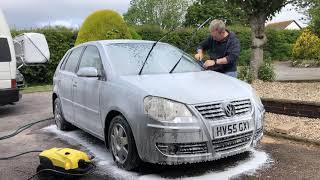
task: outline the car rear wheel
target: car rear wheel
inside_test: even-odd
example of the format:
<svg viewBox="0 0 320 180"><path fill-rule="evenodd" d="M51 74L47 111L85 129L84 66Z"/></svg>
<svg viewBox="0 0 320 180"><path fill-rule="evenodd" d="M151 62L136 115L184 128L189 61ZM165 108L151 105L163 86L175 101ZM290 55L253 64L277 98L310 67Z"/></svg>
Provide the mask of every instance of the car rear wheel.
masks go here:
<svg viewBox="0 0 320 180"><path fill-rule="evenodd" d="M58 129L65 131L67 130L71 130L75 127L74 126L65 120L63 116L60 100L59 98L56 98L54 102L54 107L55 105L54 112L54 117L55 123Z"/></svg>
<svg viewBox="0 0 320 180"><path fill-rule="evenodd" d="M140 158L137 152L136 146L132 132L130 127L128 123L124 117L120 115L113 118L109 127L108 136L109 148L112 154L114 160L119 167L127 170L131 170L139 166L141 162Z"/></svg>

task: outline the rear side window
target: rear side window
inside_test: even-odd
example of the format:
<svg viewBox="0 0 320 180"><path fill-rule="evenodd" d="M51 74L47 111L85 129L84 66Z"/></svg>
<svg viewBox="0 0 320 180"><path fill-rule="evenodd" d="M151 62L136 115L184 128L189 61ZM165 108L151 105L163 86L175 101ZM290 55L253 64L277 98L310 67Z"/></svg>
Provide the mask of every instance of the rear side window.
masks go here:
<svg viewBox="0 0 320 180"><path fill-rule="evenodd" d="M11 60L11 55L9 46L7 38L0 38L0 62L10 62Z"/></svg>
<svg viewBox="0 0 320 180"><path fill-rule="evenodd" d="M64 57L62 60L62 62L60 66L60 69L64 70L65 66L65 65L70 54L70 52L68 52Z"/></svg>
<svg viewBox="0 0 320 180"><path fill-rule="evenodd" d="M79 47L81 48L74 49L69 56L65 65L64 70L71 72L75 72L81 55L83 48L84 47Z"/></svg>

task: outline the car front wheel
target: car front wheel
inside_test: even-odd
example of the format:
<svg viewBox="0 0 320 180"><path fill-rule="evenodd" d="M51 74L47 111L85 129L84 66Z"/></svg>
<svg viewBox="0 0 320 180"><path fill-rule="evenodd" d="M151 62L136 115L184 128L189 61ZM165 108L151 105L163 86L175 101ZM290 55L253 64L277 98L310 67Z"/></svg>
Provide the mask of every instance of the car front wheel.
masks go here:
<svg viewBox="0 0 320 180"><path fill-rule="evenodd" d="M114 117L111 122L108 133L108 136L109 148L112 154L114 160L119 167L127 170L131 170L139 166L139 165L141 161L137 152L137 151L133 135L130 127L127 121L126 120L123 116L119 115L119 116Z"/></svg>

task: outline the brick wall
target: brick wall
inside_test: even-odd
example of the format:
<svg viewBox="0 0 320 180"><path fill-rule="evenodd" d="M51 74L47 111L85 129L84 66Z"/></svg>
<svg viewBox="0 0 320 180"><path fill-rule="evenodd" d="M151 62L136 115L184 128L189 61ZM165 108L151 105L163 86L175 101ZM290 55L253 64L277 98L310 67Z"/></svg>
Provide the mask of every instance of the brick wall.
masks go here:
<svg viewBox="0 0 320 180"><path fill-rule="evenodd" d="M283 114L292 116L296 116L314 118L320 118L320 103L316 102L307 102L291 100L270 99L266 98L262 98L262 103L263 103L266 110L268 112L279 114Z"/></svg>

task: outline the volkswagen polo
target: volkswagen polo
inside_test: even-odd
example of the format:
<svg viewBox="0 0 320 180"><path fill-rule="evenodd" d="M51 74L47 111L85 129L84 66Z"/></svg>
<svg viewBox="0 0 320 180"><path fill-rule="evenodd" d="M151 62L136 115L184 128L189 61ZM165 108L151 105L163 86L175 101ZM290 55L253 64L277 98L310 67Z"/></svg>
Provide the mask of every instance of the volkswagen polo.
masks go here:
<svg viewBox="0 0 320 180"><path fill-rule="evenodd" d="M110 151L117 165L122 168L130 170L138 166L142 161L168 165L209 161L248 151L258 143L263 134L263 119L265 111L260 99L250 85L244 82L217 72L207 71L197 64L191 56L179 49L169 44L159 42L150 53L149 51L155 43L151 41L131 40L109 40L89 42L79 45L69 50L61 60L54 75L53 108L56 125L62 130L68 130L75 126L103 140ZM175 64L180 60L179 65Z"/></svg>

